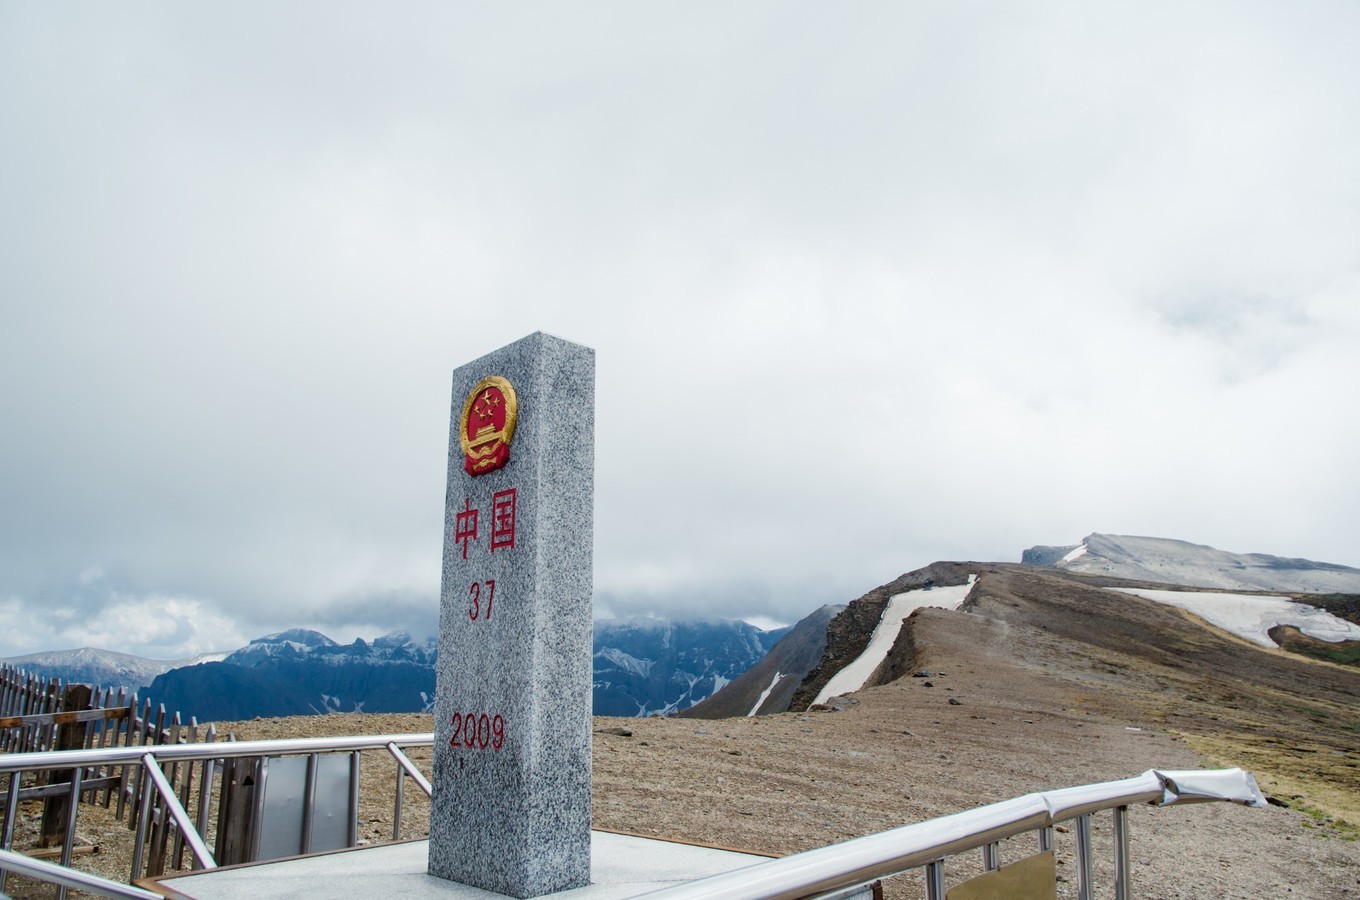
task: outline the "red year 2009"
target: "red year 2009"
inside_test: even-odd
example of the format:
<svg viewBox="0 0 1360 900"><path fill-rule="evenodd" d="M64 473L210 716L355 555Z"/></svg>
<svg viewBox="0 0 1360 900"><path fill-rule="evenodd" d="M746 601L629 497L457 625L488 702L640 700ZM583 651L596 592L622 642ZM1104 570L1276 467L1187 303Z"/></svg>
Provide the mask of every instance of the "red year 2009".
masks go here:
<svg viewBox="0 0 1360 900"><path fill-rule="evenodd" d="M486 713L454 713L452 717L453 734L449 744L450 747L499 751L505 743L505 723L501 714L492 716Z"/></svg>

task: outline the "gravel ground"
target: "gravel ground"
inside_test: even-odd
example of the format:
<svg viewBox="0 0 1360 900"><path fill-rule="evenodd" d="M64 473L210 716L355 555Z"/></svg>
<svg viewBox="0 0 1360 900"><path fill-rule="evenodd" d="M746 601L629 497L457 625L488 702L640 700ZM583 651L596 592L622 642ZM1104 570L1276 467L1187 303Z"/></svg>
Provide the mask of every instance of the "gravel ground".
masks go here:
<svg viewBox="0 0 1360 900"><path fill-rule="evenodd" d="M847 710L702 722L676 719L595 719L594 822L599 827L779 854L807 849L1039 790L1124 777L1152 768L1195 768L1205 764L1185 743L1141 721L1074 709L1058 690L1037 698L1019 690L983 689L974 675L937 673L928 689L919 678L863 691ZM1131 811L1135 896L1150 898L1360 897L1360 847L1347 832L1327 827L1303 811L1209 804ZM254 721L230 725L242 739L430 730L429 716L346 715ZM365 760L361 837L367 843L392 839L394 765L376 755ZM82 811L81 842L100 845L100 854L81 857L81 867L96 867L111 877L126 878L131 834L99 809ZM1096 819L1097 884L1110 885L1110 821L1104 814ZM429 806L408 784L403 836L424 835ZM1075 897L1072 834L1058 834L1061 897ZM887 882L889 898L923 897L921 878L911 874ZM948 865L950 883L979 870L971 854ZM1028 854L1034 843L1026 837L1003 847L1003 863ZM44 896L12 883L15 897Z"/></svg>

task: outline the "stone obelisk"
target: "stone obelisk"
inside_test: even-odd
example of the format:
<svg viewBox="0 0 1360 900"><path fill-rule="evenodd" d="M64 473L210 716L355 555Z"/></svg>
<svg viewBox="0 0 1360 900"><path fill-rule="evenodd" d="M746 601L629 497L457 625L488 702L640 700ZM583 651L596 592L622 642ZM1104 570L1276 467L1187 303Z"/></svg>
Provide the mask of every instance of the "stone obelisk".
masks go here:
<svg viewBox="0 0 1360 900"><path fill-rule="evenodd" d="M454 370L444 540L435 729L435 752L428 870L433 875L523 899L590 883L591 662L594 415L594 350L538 332Z"/></svg>

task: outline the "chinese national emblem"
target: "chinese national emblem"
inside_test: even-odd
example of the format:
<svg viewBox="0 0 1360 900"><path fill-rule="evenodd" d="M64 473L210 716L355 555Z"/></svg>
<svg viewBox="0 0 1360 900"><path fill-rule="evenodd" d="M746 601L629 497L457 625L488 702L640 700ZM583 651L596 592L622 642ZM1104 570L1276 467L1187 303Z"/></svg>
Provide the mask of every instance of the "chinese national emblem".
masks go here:
<svg viewBox="0 0 1360 900"><path fill-rule="evenodd" d="M489 376L480 381L465 400L460 420L460 439L465 458L464 468L471 476L478 476L501 468L509 461L510 449L517 417L517 403L515 391L509 381L499 376Z"/></svg>

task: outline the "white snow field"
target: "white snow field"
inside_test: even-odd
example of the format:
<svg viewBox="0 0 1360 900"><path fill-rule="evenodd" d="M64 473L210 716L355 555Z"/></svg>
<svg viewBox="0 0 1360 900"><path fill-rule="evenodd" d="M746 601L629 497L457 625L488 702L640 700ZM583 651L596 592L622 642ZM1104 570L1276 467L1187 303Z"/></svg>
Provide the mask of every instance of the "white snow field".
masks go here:
<svg viewBox="0 0 1360 900"><path fill-rule="evenodd" d="M1070 563L1074 561L1088 552L1088 548L1086 544L1082 543L1068 553L1059 561L1059 565Z"/></svg>
<svg viewBox="0 0 1360 900"><path fill-rule="evenodd" d="M1320 609L1280 596L1272 596L1125 588L1115 590L1187 610L1216 626L1266 647L1278 647L1268 634L1269 629L1277 625L1292 625L1307 635L1329 642L1360 640L1360 627Z"/></svg>
<svg viewBox="0 0 1360 900"><path fill-rule="evenodd" d="M891 650L905 619L917 609L925 607L940 608L953 610L958 608L970 592L976 576L969 574L967 584L914 590L892 596L864 652L834 675L814 700L814 704L825 703L827 699L859 690Z"/></svg>

